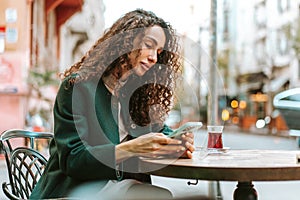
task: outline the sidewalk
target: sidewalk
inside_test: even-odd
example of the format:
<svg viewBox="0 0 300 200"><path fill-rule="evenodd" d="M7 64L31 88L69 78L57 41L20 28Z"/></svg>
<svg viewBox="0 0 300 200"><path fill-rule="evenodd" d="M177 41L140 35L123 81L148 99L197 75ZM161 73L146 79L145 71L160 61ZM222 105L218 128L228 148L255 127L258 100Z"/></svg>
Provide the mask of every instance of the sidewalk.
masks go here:
<svg viewBox="0 0 300 200"><path fill-rule="evenodd" d="M6 167L5 159L3 155L0 155L0 183L1 187L0 192L0 198L1 200L5 200L7 199L3 192L2 188L2 184L4 181L8 181L8 177Z"/></svg>
<svg viewBox="0 0 300 200"><path fill-rule="evenodd" d="M267 128L260 128L262 129L255 128L251 128L248 130L242 130L240 127L232 125L225 125L224 127L224 131L228 132L232 132L244 134L262 135L268 136L283 137L291 138L295 138L295 136L292 136L290 135L288 130L286 131L277 131L272 133L272 131Z"/></svg>

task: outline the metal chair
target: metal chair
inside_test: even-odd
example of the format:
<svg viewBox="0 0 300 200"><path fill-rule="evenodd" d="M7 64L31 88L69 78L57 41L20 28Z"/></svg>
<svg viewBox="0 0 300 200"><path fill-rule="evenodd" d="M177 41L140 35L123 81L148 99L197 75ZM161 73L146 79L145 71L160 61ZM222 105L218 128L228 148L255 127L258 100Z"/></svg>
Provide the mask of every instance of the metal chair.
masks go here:
<svg viewBox="0 0 300 200"><path fill-rule="evenodd" d="M18 129L11 129L3 132L0 136L0 144L1 148L4 153L8 172L9 183L5 182L2 183L2 188L5 195L10 199L16 200L21 199L28 199L34 187L44 171L47 160L35 147L35 142L39 139L49 139L53 138L53 133L47 132L34 132L26 130ZM26 145L14 148L12 144L12 139L16 139L14 138L29 139L29 146Z"/></svg>

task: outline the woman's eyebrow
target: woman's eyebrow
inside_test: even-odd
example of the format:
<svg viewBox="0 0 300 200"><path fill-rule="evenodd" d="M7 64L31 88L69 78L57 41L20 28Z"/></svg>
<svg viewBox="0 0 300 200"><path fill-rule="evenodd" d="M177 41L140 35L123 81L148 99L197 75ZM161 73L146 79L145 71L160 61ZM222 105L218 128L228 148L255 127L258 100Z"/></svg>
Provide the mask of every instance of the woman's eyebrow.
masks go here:
<svg viewBox="0 0 300 200"><path fill-rule="evenodd" d="M158 42L157 41L154 37L147 35L146 34L145 39L149 39L150 40L157 46L158 46ZM159 46L159 49L163 49L164 47L165 46L161 46L160 48Z"/></svg>
<svg viewBox="0 0 300 200"><path fill-rule="evenodd" d="M150 36L147 36L146 34L145 39L149 39L154 43L155 43L156 46L158 44L155 38L154 38Z"/></svg>

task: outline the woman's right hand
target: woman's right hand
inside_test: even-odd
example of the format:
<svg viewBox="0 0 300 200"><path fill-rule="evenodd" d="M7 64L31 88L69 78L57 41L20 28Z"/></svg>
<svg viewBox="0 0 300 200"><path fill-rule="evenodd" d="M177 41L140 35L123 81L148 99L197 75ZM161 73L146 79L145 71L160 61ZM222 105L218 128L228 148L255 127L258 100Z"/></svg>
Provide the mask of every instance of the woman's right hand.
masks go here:
<svg viewBox="0 0 300 200"><path fill-rule="evenodd" d="M186 149L182 144L182 140L173 139L168 137L162 133L149 133L128 141L117 145L116 148L116 158L117 162L119 162L130 157L136 156L151 157L155 158L155 157L167 155L178 155L180 156Z"/></svg>

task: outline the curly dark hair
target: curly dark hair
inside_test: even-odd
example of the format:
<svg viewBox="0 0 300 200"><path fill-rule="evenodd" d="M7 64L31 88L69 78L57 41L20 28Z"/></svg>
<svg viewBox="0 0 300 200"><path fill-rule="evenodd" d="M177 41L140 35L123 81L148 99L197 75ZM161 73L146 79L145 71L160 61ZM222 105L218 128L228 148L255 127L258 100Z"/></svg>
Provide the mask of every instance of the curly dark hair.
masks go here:
<svg viewBox="0 0 300 200"><path fill-rule="evenodd" d="M150 107L154 105L158 104L160 109L155 109L162 122L164 116L170 111L175 87L175 81L177 74L182 70L179 52L179 39L171 25L155 15L153 12L140 9L129 12L117 20L104 34L80 60L64 72L62 78L69 77L73 74L77 74L68 80L72 84L81 81L86 81L93 77L105 77L111 75L118 81L126 71L133 69L133 67L128 56L131 52L135 51L140 52L141 48L134 49L133 42L135 38L142 40L145 33L146 28L157 25L163 28L166 38L166 42L162 51L158 56L157 63L151 69L147 71L143 77L137 77L131 76L129 79L140 82L141 87L134 92L130 100L129 112L133 121L137 124L143 126L149 124L151 121L149 114Z"/></svg>

